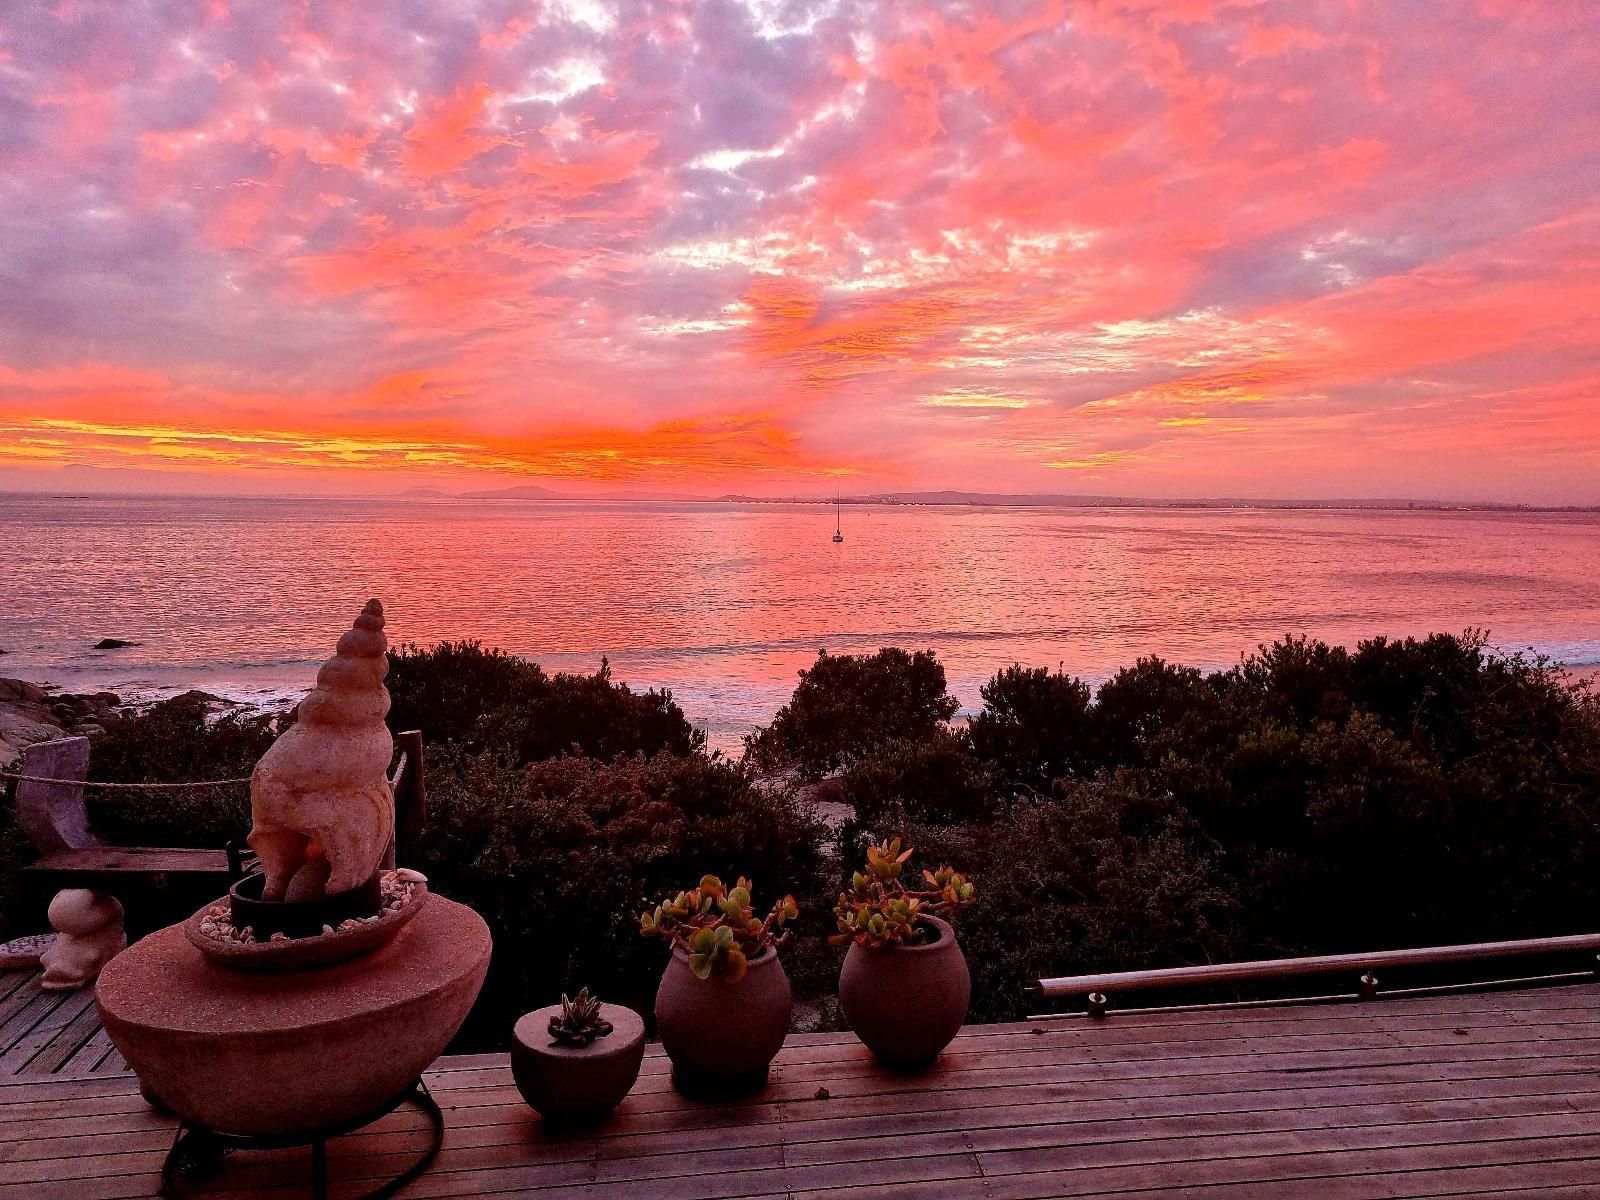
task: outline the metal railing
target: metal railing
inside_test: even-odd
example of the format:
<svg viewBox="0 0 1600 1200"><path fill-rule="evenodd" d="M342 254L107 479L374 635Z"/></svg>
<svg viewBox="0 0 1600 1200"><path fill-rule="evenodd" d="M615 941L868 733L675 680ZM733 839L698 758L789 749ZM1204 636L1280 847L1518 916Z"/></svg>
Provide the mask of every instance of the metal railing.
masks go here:
<svg viewBox="0 0 1600 1200"><path fill-rule="evenodd" d="M1168 1009L1231 1006L1245 1004L1323 1001L1349 999L1373 1000L1380 996L1379 970L1436 966L1509 958L1600 953L1600 933L1533 939L1216 964L1038 979L1035 992L1044 1000L1082 998L1090 1017L1105 1017L1112 996L1123 993L1342 974L1358 975L1358 990L1353 993L1270 1001L1224 1002L1220 1005L1177 1005ZM1569 981L1594 976L1595 967L1585 971L1512 980L1486 980L1476 986L1512 983ZM1390 995L1415 994L1439 988L1409 988L1389 991ZM1470 985L1446 985L1452 989Z"/></svg>

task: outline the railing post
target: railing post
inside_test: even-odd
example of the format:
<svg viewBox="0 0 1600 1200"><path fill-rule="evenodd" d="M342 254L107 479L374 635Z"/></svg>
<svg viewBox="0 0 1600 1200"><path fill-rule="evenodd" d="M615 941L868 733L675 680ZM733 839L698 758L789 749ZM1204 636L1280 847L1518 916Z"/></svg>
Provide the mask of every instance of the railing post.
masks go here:
<svg viewBox="0 0 1600 1200"><path fill-rule="evenodd" d="M1379 990L1379 979L1370 971L1363 974L1360 979L1359 999L1364 1002L1377 1000Z"/></svg>
<svg viewBox="0 0 1600 1200"><path fill-rule="evenodd" d="M395 789L395 851L397 863L411 863L417 860L421 837L425 826L424 760L423 737L420 730L399 732L395 736L396 747L406 756L405 767Z"/></svg>
<svg viewBox="0 0 1600 1200"><path fill-rule="evenodd" d="M1102 1020L1107 1016L1108 999L1105 994L1098 992L1091 992L1087 998L1087 1014L1091 1019Z"/></svg>

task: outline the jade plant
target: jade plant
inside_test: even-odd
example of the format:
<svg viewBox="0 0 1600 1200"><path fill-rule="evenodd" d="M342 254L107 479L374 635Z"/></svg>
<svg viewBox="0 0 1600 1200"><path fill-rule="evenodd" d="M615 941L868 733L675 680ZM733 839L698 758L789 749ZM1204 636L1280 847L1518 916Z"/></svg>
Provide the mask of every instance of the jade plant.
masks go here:
<svg viewBox="0 0 1600 1200"><path fill-rule="evenodd" d="M948 865L920 873L924 888L909 888L901 877L914 849L901 850L900 837L868 848L866 870L853 873L849 893L841 892L834 910L839 932L829 939L836 944L852 942L869 949L927 943L932 927L923 918L929 915L951 916L959 907L973 901L974 886Z"/></svg>
<svg viewBox="0 0 1600 1200"><path fill-rule="evenodd" d="M777 902L763 920L754 916L748 879L741 877L730 890L714 875L705 875L696 888L683 892L640 915L640 931L642 935L662 937L685 952L691 972L702 981L713 976L730 983L743 979L750 961L769 947L778 948L788 937L782 926L799 914L792 894Z"/></svg>
<svg viewBox="0 0 1600 1200"><path fill-rule="evenodd" d="M601 1017L601 1002L584 986L574 999L562 994L560 1013L551 1016L547 1028L553 1044L582 1048L614 1031L612 1024Z"/></svg>

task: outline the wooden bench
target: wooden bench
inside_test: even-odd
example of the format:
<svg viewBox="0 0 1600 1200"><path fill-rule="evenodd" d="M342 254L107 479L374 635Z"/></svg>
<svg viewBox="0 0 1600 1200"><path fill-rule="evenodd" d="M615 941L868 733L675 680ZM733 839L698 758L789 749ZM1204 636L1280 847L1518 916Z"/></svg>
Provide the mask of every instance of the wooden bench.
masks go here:
<svg viewBox="0 0 1600 1200"><path fill-rule="evenodd" d="M17 818L41 855L24 870L29 881L43 889L86 888L118 896L203 879L234 880L252 868L255 857L239 842L220 848L122 847L105 844L92 830L84 797L90 754L88 738L74 737L37 744L25 749L19 774L33 778L17 783ZM410 859L423 825L424 804L422 734L417 730L395 735L396 753L391 780L395 788L396 836L402 858ZM392 844L383 865L393 867L396 847Z"/></svg>

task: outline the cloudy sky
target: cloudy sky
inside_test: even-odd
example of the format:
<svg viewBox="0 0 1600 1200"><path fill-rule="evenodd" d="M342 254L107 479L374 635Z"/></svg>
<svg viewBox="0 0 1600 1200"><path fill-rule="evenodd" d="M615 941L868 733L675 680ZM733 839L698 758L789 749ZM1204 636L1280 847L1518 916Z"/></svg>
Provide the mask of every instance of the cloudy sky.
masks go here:
<svg viewBox="0 0 1600 1200"><path fill-rule="evenodd" d="M812 0L286 3L24 0L0 10L0 485L372 491L430 484L786 493L936 487L1155 495L1420 496L1600 503L1600 7L1584 0L951 3Z"/></svg>

